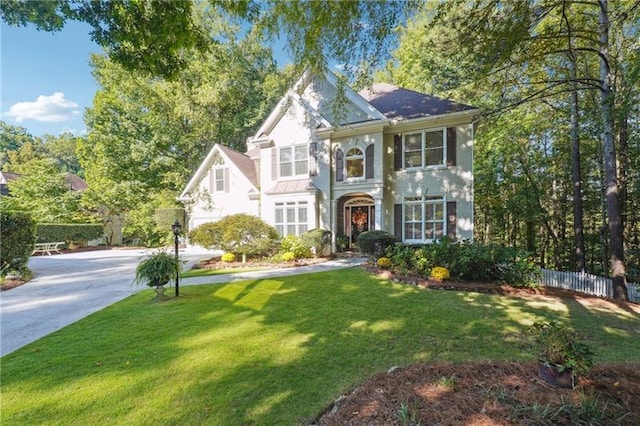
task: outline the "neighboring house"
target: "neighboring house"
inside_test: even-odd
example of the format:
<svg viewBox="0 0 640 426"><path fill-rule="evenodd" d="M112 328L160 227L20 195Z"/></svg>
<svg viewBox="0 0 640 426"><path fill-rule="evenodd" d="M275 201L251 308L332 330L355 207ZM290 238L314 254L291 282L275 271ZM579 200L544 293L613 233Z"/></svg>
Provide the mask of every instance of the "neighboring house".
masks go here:
<svg viewBox="0 0 640 426"><path fill-rule="evenodd" d="M281 100L253 137L247 140L247 153L241 153L216 143L179 198L187 207L189 229L240 212L256 215L275 227L282 237L291 234L299 235L310 229L321 228L332 231L335 246L335 236L345 235L353 248L359 233L374 229L385 230L395 235L397 240L412 243L428 243L446 235L455 239L473 239L473 164L474 122L481 114L477 108L385 84L376 84L358 94L330 73L321 78L306 72Z"/></svg>
<svg viewBox="0 0 640 426"><path fill-rule="evenodd" d="M69 189L76 192L82 192L88 188L86 181L74 174L67 172L65 175L66 182ZM0 195L5 196L10 195L10 191L8 187L8 182L19 179L21 174L5 172L0 171Z"/></svg>

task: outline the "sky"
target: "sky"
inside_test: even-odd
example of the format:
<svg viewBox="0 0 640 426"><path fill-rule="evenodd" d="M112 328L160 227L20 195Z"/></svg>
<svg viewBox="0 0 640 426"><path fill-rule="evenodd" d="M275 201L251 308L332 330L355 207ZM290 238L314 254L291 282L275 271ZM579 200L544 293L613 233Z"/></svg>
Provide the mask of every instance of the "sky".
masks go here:
<svg viewBox="0 0 640 426"><path fill-rule="evenodd" d="M10 124L23 127L34 136L49 134L57 135L67 131L79 135L85 133L86 129L83 119L84 110L92 104L93 98L98 88L93 78L89 64L90 53L102 53L102 48L91 41L89 34L90 27L85 24L69 21L61 31L54 33L36 30L33 26L23 27L11 27L2 22L0 28L0 119Z"/></svg>
<svg viewBox="0 0 640 426"><path fill-rule="evenodd" d="M98 87L91 73L89 62L91 53L103 53L102 48L91 40L89 33L91 29L89 25L69 20L61 31L52 33L37 30L31 25L24 27L13 27L1 22L0 29L0 120L13 125L24 127L32 136L41 136L45 134L58 135L65 132L81 135L87 132L83 117L85 109L91 106ZM283 47L279 46L273 49L276 61L282 66L290 60Z"/></svg>

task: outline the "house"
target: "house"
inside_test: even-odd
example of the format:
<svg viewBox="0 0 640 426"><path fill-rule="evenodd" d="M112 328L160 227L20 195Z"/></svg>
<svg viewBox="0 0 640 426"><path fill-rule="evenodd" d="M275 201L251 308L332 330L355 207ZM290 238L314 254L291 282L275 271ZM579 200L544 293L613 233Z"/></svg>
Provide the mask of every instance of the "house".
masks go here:
<svg viewBox="0 0 640 426"><path fill-rule="evenodd" d="M397 240L409 243L428 243L446 235L455 239L473 239L473 164L474 122L481 112L477 108L386 84L376 84L358 94L331 73L316 77L307 71L283 97L255 134L247 142L247 152L241 153L216 143L179 197L187 209L189 229L240 212L258 216L275 227L282 237L291 234L299 235L310 229L321 228L332 231L335 249L336 236L344 235L353 248L359 233L374 229L387 231L395 235Z"/></svg>
<svg viewBox="0 0 640 426"><path fill-rule="evenodd" d="M73 173L65 173L65 178L67 186L71 191L81 192L87 189L88 187L87 183L81 178ZM10 196L10 191L8 187L8 183L15 180L19 179L22 175L21 174L5 172L0 171L0 195L5 196Z"/></svg>

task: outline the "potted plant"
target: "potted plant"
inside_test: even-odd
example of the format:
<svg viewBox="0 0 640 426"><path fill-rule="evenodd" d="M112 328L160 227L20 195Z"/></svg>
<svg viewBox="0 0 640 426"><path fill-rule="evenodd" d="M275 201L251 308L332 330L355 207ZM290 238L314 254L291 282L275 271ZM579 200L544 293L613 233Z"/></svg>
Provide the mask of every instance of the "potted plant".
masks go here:
<svg viewBox="0 0 640 426"><path fill-rule="evenodd" d="M587 372L593 363L593 353L587 345L583 343L576 331L555 321L549 322L537 322L532 325L529 331L534 349L538 358L539 376L548 383L560 387L573 389L578 376Z"/></svg>
<svg viewBox="0 0 640 426"><path fill-rule="evenodd" d="M180 261L164 250L160 250L151 254L141 261L136 270L134 281L135 284L145 284L151 287L156 287L157 299L164 297L164 285L175 279L181 270L181 266Z"/></svg>

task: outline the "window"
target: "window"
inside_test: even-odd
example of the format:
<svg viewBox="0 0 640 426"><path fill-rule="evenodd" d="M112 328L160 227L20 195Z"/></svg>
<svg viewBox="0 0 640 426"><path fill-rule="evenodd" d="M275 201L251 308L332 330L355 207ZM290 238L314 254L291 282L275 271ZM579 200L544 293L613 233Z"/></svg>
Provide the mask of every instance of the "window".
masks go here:
<svg viewBox="0 0 640 426"><path fill-rule="evenodd" d="M364 176L364 155L362 150L356 147L348 149L345 156L346 160L346 178L358 178Z"/></svg>
<svg viewBox="0 0 640 426"><path fill-rule="evenodd" d="M299 145L292 147L284 147L279 149L280 177L287 177L301 175L308 175L308 160L309 154L307 145Z"/></svg>
<svg viewBox="0 0 640 426"><path fill-rule="evenodd" d="M224 169L220 168L216 168L215 170L214 168L214 176L215 184L214 186L215 192L224 192L225 188L225 184L224 177L225 173Z"/></svg>
<svg viewBox="0 0 640 426"><path fill-rule="evenodd" d="M404 240L412 242L428 242L443 238L445 230L445 206L443 197L438 196L432 197L409 197L404 200L403 228L404 232Z"/></svg>
<svg viewBox="0 0 640 426"><path fill-rule="evenodd" d="M209 172L209 192L212 193L228 192L229 177L228 176L228 168L220 167L213 167Z"/></svg>
<svg viewBox="0 0 640 426"><path fill-rule="evenodd" d="M437 166L445 164L445 158L446 136L444 129L432 131L425 131L412 134L408 134L404 136L404 168Z"/></svg>
<svg viewBox="0 0 640 426"><path fill-rule="evenodd" d="M275 228L282 237L289 235L300 235L308 231L308 220L307 201L301 201L299 202L283 202L275 204Z"/></svg>

